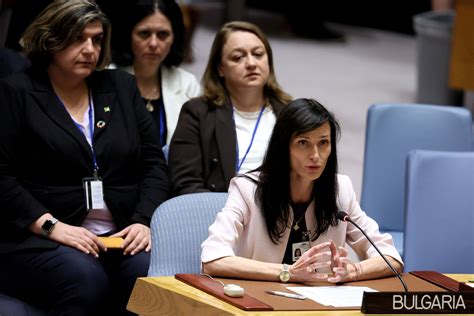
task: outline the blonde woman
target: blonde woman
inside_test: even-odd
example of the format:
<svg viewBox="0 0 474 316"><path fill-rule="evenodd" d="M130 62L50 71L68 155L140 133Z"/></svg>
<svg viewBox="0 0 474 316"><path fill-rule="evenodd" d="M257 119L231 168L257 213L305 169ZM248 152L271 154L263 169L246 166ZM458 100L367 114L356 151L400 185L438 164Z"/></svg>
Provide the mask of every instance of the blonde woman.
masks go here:
<svg viewBox="0 0 474 316"><path fill-rule="evenodd" d="M170 144L169 164L174 192L176 195L188 193L210 191L223 192L227 190L231 178L238 174L253 170L261 164L277 115L289 100L290 96L281 89L277 82L274 71L272 50L266 37L257 26L246 22L231 22L224 25L218 32L214 40L203 80L204 93L202 97L191 100L183 106L175 133Z"/></svg>

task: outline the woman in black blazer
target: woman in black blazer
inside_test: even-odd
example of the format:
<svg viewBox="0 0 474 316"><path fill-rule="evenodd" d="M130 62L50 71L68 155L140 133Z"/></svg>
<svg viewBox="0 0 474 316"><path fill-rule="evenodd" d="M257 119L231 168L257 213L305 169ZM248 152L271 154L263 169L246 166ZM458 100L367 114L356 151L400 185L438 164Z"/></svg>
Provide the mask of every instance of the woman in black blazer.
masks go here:
<svg viewBox="0 0 474 316"><path fill-rule="evenodd" d="M207 191L226 192L230 181L237 173L244 173L258 167L263 160L267 145L278 113L292 98L278 86L274 71L272 50L266 37L256 25L245 22L229 22L218 31L213 43L207 67L203 77L204 95L200 98L193 99L184 104L170 146L168 162L170 169L174 195Z"/></svg>
<svg viewBox="0 0 474 316"><path fill-rule="evenodd" d="M166 164L160 147L155 124L146 111L133 77L123 72L103 70L110 58L110 23L96 5L84 0L60 0L50 4L28 28L21 42L33 65L28 71L0 81L0 222L0 292L25 300L52 314L90 315L103 313L110 314L125 313L125 306L136 278L147 274L151 244L149 225L153 210L169 196L169 183ZM100 235L124 238L121 250L108 250L99 239ZM101 308L109 297L114 299L115 310Z"/></svg>

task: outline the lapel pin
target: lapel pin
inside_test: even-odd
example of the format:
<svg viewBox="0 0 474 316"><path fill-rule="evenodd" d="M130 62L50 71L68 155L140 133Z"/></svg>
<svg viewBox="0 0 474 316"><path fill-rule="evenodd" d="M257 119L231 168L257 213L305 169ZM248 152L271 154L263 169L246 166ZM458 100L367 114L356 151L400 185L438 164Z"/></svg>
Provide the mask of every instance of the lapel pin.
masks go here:
<svg viewBox="0 0 474 316"><path fill-rule="evenodd" d="M102 128L107 124L103 121L101 120L97 122L96 126L99 128Z"/></svg>
<svg viewBox="0 0 474 316"><path fill-rule="evenodd" d="M109 106L105 106L104 108L104 112L110 112L110 107Z"/></svg>

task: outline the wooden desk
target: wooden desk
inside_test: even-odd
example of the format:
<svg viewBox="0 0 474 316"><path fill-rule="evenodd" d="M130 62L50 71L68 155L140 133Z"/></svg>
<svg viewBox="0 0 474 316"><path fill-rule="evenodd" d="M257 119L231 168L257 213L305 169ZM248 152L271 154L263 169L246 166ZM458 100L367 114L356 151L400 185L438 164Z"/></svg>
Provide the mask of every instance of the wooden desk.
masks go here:
<svg viewBox="0 0 474 316"><path fill-rule="evenodd" d="M247 312L224 302L215 297L177 280L172 276L154 277L139 278L136 283L128 304L127 309L140 315L269 315L288 315L290 311L252 312ZM292 311L290 315L362 315L359 310L354 310L344 311L338 310L336 311ZM452 274L447 275L458 281L463 282L474 279L474 275L464 274Z"/></svg>

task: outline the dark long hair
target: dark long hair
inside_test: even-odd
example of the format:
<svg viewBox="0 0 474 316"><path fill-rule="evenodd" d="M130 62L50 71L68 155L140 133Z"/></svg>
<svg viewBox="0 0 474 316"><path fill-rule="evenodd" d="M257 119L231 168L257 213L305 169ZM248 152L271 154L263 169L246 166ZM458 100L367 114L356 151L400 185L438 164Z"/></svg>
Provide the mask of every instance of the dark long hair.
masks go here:
<svg viewBox="0 0 474 316"><path fill-rule="evenodd" d="M158 11L168 18L171 24L174 39L167 57L163 60L162 64L166 66L179 66L182 62L184 58L184 31L185 33L183 18L181 10L178 5L174 0L128 0L126 1L120 0L117 5L122 6L120 15L112 16L112 20L114 31L112 35L113 61L119 65L123 66L132 65L134 57L131 46L132 46L131 40L133 28L142 20Z"/></svg>
<svg viewBox="0 0 474 316"><path fill-rule="evenodd" d="M278 117L271 137L265 158L261 166L257 169L260 173L255 194L255 199L259 203L265 219L268 233L274 243L278 243L282 237L287 227L290 216L289 206L290 198L290 173L291 169L289 148L293 137L316 129L328 122L330 126L331 138L331 151L325 169L319 178L314 182L313 191L313 197L316 209L316 227L310 239L315 240L331 226L337 225L336 214L338 210L337 203L338 186L337 181L337 152L336 145L340 132L340 127L333 114L328 111L324 106L312 99L296 99L288 104L281 112Z"/></svg>

